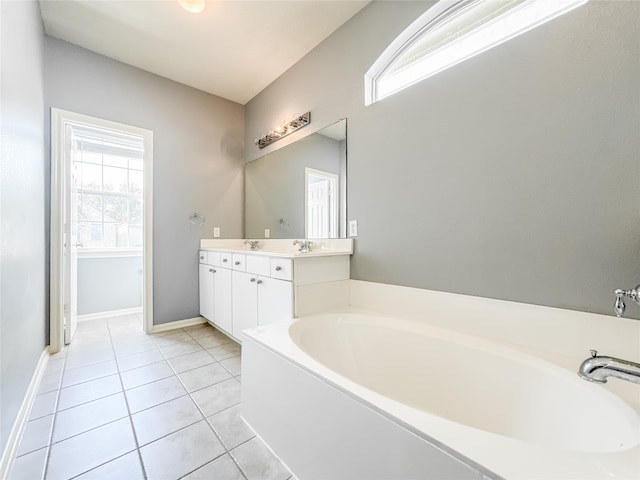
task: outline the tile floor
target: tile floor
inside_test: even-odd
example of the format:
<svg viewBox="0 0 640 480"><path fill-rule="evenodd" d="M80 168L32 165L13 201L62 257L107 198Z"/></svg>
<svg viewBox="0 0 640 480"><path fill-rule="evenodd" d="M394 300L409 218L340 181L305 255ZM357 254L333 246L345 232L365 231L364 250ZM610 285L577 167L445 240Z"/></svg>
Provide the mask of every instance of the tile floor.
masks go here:
<svg viewBox="0 0 640 480"><path fill-rule="evenodd" d="M292 475L255 435L239 416L240 392L240 346L207 324L150 335L143 334L140 316L126 316L80 323L71 346L50 359L34 405L9 480L101 479L118 480L154 479L287 480Z"/></svg>

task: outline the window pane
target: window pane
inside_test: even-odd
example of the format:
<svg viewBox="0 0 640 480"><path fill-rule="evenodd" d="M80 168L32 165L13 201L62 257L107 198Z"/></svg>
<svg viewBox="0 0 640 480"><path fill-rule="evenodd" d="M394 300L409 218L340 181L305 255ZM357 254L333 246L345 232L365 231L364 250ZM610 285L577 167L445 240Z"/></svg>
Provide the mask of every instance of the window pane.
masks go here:
<svg viewBox="0 0 640 480"><path fill-rule="evenodd" d="M81 153L81 161L87 163L91 163L100 165L101 163L102 165L102 155L98 153L89 152L85 150L84 149Z"/></svg>
<svg viewBox="0 0 640 480"><path fill-rule="evenodd" d="M80 163L79 166L80 173L80 177L81 181L79 182L82 189L89 190L102 190L102 168L100 165L96 165L87 163Z"/></svg>
<svg viewBox="0 0 640 480"><path fill-rule="evenodd" d="M104 222L118 222L120 223L127 222L127 198L113 195L103 195L104 209Z"/></svg>
<svg viewBox="0 0 640 480"><path fill-rule="evenodd" d="M127 170L125 169L105 166L103 170L104 172L104 191L119 192L126 193L128 188L127 175Z"/></svg>
<svg viewBox="0 0 640 480"><path fill-rule="evenodd" d="M142 224L142 217L143 213L142 208L142 198L137 198L133 199L129 199L129 222L133 224Z"/></svg>
<svg viewBox="0 0 640 480"><path fill-rule="evenodd" d="M108 223L104 222L104 228L103 247L109 248L109 247L113 248L119 246L117 243L117 235L116 230L117 224L113 223ZM122 246L126 246L126 244L122 245Z"/></svg>
<svg viewBox="0 0 640 480"><path fill-rule="evenodd" d="M104 155L104 165L108 166L112 166L124 168L127 168L127 160L129 159L120 156L106 155Z"/></svg>
<svg viewBox="0 0 640 480"><path fill-rule="evenodd" d="M103 234L102 229L102 225L100 224L91 224L90 227L90 237L92 242L102 242Z"/></svg>
<svg viewBox="0 0 640 480"><path fill-rule="evenodd" d="M138 159L130 158L129 161L129 168L142 171L143 169L143 163L142 159Z"/></svg>
<svg viewBox="0 0 640 480"><path fill-rule="evenodd" d="M81 194L79 204L78 221L83 221L102 222L102 195L85 194Z"/></svg>
<svg viewBox="0 0 640 480"><path fill-rule="evenodd" d="M129 192L134 193L143 193L143 173L140 171L129 170Z"/></svg>
<svg viewBox="0 0 640 480"><path fill-rule="evenodd" d="M78 242L82 244L85 248L94 246L90 242L91 234L90 223L78 222Z"/></svg>
<svg viewBox="0 0 640 480"><path fill-rule="evenodd" d="M129 247L142 247L142 242L143 238L142 231L142 224L133 225L135 224L129 224Z"/></svg>

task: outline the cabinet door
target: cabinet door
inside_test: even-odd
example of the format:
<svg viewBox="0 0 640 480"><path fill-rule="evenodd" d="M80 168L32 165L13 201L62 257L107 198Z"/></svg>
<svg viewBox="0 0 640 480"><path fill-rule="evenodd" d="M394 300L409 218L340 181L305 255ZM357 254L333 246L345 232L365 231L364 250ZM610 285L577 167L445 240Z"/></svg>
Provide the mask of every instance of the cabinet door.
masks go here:
<svg viewBox="0 0 640 480"><path fill-rule="evenodd" d="M233 325L232 334L237 340L242 340L241 332L246 329L258 326L257 316L258 318L257 303L257 276L249 273L236 271L232 271L232 293Z"/></svg>
<svg viewBox="0 0 640 480"><path fill-rule="evenodd" d="M259 277L256 283L258 283L258 325L264 325L279 321L288 320L292 319L293 306L292 291L292 282L265 277Z"/></svg>
<svg viewBox="0 0 640 480"><path fill-rule="evenodd" d="M214 276L215 280L214 285L214 310L215 324L228 333L232 334L232 273L230 269L216 267Z"/></svg>
<svg viewBox="0 0 640 480"><path fill-rule="evenodd" d="M200 315L210 321L214 321L214 285L213 266L205 264L199 264L199 293Z"/></svg>

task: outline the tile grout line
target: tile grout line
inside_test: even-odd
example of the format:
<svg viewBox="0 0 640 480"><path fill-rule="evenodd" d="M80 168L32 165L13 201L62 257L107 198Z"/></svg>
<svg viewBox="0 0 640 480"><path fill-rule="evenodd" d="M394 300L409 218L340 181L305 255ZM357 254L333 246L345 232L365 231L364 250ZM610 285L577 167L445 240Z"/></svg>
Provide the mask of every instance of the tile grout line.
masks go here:
<svg viewBox="0 0 640 480"><path fill-rule="evenodd" d="M249 480L247 476L235 459L218 433L208 421L207 418L208 418L200 406L188 390L186 386L173 367L165 357L171 368L174 372L176 377L185 389L187 392L187 394L196 407L203 417L208 426L214 434L224 449L224 453L200 466L196 469L191 472L187 473L185 476L196 471L206 465L214 461L227 453L240 472L245 479L245 480ZM191 337L188 332L183 329L181 329ZM219 361L212 357L219 365ZM161 350L161 353L164 358L164 354ZM222 364L221 366L228 371ZM207 351L201 346L205 352ZM233 407L231 406L226 409ZM220 413L219 411L215 414ZM199 345L197 341L195 342ZM229 374L232 375L230 371ZM206 386L202 388L207 388ZM227 410L224 409L220 411ZM235 404L234 406L239 404ZM179 478L185 478L184 477Z"/></svg>
<svg viewBox="0 0 640 480"><path fill-rule="evenodd" d="M124 386L121 375L120 366L116 358L116 367L120 383L128 414L129 423L133 434L138 458L144 480L147 480L148 476L147 475L145 466L141 455L140 446L132 417L131 409L129 403ZM107 320L107 327L109 334L109 339L115 355L116 353L113 342L113 338L111 332L111 327Z"/></svg>

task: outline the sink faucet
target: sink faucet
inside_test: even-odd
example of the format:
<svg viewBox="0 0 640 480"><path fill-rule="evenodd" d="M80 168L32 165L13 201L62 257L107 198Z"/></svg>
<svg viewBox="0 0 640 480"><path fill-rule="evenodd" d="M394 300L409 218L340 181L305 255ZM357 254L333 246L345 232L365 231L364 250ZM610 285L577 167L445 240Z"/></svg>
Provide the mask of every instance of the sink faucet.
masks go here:
<svg viewBox="0 0 640 480"><path fill-rule="evenodd" d="M250 250L254 250L252 251L258 250L258 240L245 240L244 242L245 246L246 244L250 245Z"/></svg>
<svg viewBox="0 0 640 480"><path fill-rule="evenodd" d="M578 375L582 378L588 381L598 383L607 383L607 377L613 377L628 381L633 383L640 384L640 364L612 357L598 356L596 350L591 350L591 357L583 361L578 370Z"/></svg>
<svg viewBox="0 0 640 480"><path fill-rule="evenodd" d="M315 244L314 243L313 241L307 240L294 240L292 245L300 245L299 252L304 253L309 253L310 251L310 247Z"/></svg>
<svg viewBox="0 0 640 480"><path fill-rule="evenodd" d="M614 305L614 310L617 317L622 317L625 311L626 305L625 307L624 298L625 296L630 298L640 305L640 285L638 285L630 290L617 289L613 291L616 296L616 299Z"/></svg>

